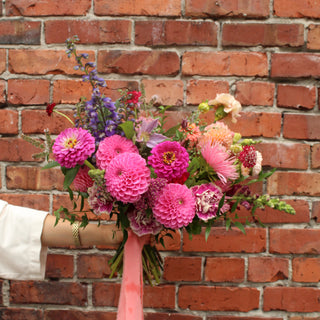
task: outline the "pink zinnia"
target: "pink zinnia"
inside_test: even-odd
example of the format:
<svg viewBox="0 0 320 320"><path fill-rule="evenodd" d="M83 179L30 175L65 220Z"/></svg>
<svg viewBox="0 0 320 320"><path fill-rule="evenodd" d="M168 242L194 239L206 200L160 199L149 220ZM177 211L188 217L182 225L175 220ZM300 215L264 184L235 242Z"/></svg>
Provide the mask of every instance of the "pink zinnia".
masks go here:
<svg viewBox="0 0 320 320"><path fill-rule="evenodd" d="M93 136L86 130L81 128L68 128L61 132L58 136L55 141L52 148L56 161L62 166L68 168L74 167L79 164L82 165L87 158L92 155L95 150L95 140Z"/></svg>
<svg viewBox="0 0 320 320"><path fill-rule="evenodd" d="M113 208L114 200L111 196L106 190L105 186L100 186L95 183L94 182L93 186L88 189L88 195L89 193L88 202L90 207L93 211L94 214L99 215L100 215L104 213L110 214Z"/></svg>
<svg viewBox="0 0 320 320"><path fill-rule="evenodd" d="M214 170L222 182L226 183L228 179L234 180L238 178L238 174L236 170L236 166L233 163L234 159L229 157L229 155L224 147L218 144L211 145L211 143L207 143L201 150L202 156L207 162Z"/></svg>
<svg viewBox="0 0 320 320"><path fill-rule="evenodd" d="M88 173L89 169L87 166L84 166L80 168L73 182L74 188L76 191L83 192L87 192L88 188L92 186L93 185L93 181L91 177L90 177Z"/></svg>
<svg viewBox="0 0 320 320"><path fill-rule="evenodd" d="M148 158L148 164L152 166L154 170L158 177L163 178L170 180L181 177L185 173L189 163L189 155L185 148L181 146L178 142L174 141L164 141L156 146L151 150L151 154Z"/></svg>
<svg viewBox="0 0 320 320"><path fill-rule="evenodd" d="M96 162L99 169L105 170L112 159L118 155L125 152L139 153L137 148L132 141L126 138L119 135L112 135L114 136L107 137L102 141L100 143L98 149L96 153Z"/></svg>
<svg viewBox="0 0 320 320"><path fill-rule="evenodd" d="M106 170L105 175L106 184L107 190L115 199L124 203L133 203L137 201L141 198L141 195L147 191L150 183L150 170L146 165L146 161L139 154L126 152L120 154L111 160Z"/></svg>
<svg viewBox="0 0 320 320"><path fill-rule="evenodd" d="M187 225L191 223L195 215L195 199L191 190L185 185L178 184L174 183L171 183L166 185L163 189L156 202L154 206L153 211L155 218L167 228L177 229Z"/></svg>
<svg viewBox="0 0 320 320"><path fill-rule="evenodd" d="M220 188L215 185L211 183L206 184L198 185L191 188L192 191L196 199L196 213L198 217L202 220L206 221L217 216L218 211L219 203L223 196L223 194L220 189ZM223 213L229 210L230 206L228 204L224 204L220 209L220 213Z"/></svg>

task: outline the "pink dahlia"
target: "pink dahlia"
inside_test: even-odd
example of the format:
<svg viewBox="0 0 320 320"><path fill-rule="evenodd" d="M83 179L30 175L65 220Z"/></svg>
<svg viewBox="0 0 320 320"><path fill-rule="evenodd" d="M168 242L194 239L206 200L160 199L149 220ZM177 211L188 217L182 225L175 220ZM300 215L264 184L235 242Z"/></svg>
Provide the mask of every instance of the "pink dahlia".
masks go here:
<svg viewBox="0 0 320 320"><path fill-rule="evenodd" d="M146 160L136 153L125 152L120 154L111 160L105 172L105 177L107 190L115 199L124 203L133 203L137 201L141 198L141 195L147 191L150 183L150 171L146 165Z"/></svg>
<svg viewBox="0 0 320 320"><path fill-rule="evenodd" d="M165 141L155 146L151 151L151 155L148 157L148 164L152 166L154 170L158 177L163 178L170 180L181 177L185 173L188 166L189 160L189 155L185 148L181 146L178 142L174 141Z"/></svg>
<svg viewBox="0 0 320 320"><path fill-rule="evenodd" d="M202 156L207 162L214 170L222 182L226 183L228 179L234 180L238 178L238 174L236 170L236 166L233 164L234 160L233 158L230 158L228 153L224 147L218 144L210 145L212 144L208 143L201 149Z"/></svg>
<svg viewBox="0 0 320 320"><path fill-rule="evenodd" d="M245 145L239 155L238 158L240 160L244 167L249 168L251 168L255 166L257 160L257 156L255 147L251 145Z"/></svg>
<svg viewBox="0 0 320 320"><path fill-rule="evenodd" d="M126 138L119 135L113 135L107 138L100 142L98 149L96 153L96 162L99 169L105 170L112 159L118 155L125 152L139 153L137 148L132 141Z"/></svg>
<svg viewBox="0 0 320 320"><path fill-rule="evenodd" d="M93 186L88 189L88 195L89 193L88 202L90 207L96 215L100 215L104 213L108 213L107 214L111 213L111 212L113 208L114 200L111 196L106 190L105 186L100 186L95 183L94 182Z"/></svg>
<svg viewBox="0 0 320 320"><path fill-rule="evenodd" d="M177 229L187 225L191 223L195 215L195 199L193 194L191 190L185 185L178 184L174 183L170 183L163 188L161 193L156 201L154 206L153 211L155 218L167 228Z"/></svg>
<svg viewBox="0 0 320 320"><path fill-rule="evenodd" d="M202 220L206 221L212 218L217 216L218 211L219 203L223 195L219 187L211 183L206 184L198 185L191 188L192 191L196 199L196 213L198 217ZM230 206L228 204L224 204L220 209L220 213L223 213L229 210Z"/></svg>
<svg viewBox="0 0 320 320"><path fill-rule="evenodd" d="M80 168L73 182L74 188L76 191L83 192L87 192L88 188L92 186L93 185L93 181L91 177L90 177L88 173L89 169L87 166L84 166Z"/></svg>
<svg viewBox="0 0 320 320"><path fill-rule="evenodd" d="M57 137L52 148L56 161L62 166L68 168L74 167L79 164L82 165L87 158L92 155L95 150L95 140L93 136L86 130L81 128L68 128L61 132Z"/></svg>

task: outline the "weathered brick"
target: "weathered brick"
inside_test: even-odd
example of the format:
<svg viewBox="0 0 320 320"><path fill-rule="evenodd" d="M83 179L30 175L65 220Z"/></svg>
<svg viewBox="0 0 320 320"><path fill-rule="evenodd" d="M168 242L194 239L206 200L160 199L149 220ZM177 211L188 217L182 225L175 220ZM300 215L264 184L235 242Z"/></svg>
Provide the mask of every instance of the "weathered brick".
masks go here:
<svg viewBox="0 0 320 320"><path fill-rule="evenodd" d="M160 2L155 2L147 0L132 0L134 1L126 0L111 1L107 0L94 0L94 11L96 15L119 16L127 15L160 16L166 16L171 17L176 16L180 16L181 12L181 2L174 0L163 0Z"/></svg>
<svg viewBox="0 0 320 320"><path fill-rule="evenodd" d="M244 1L238 0L222 0L218 1L204 0L186 0L186 16L195 17L222 17L226 16L231 17L261 18L269 17L269 0Z"/></svg>
<svg viewBox="0 0 320 320"><path fill-rule="evenodd" d="M8 102L14 105L37 105L44 104L49 101L49 88L50 84L48 80L36 79L8 79Z"/></svg>
<svg viewBox="0 0 320 320"><path fill-rule="evenodd" d="M246 229L246 234L243 234L240 230L236 229L228 231L223 227L217 227L212 229L207 241L205 240L205 236L203 231L200 235L193 235L192 240L190 240L186 232L184 235L183 240L183 251L188 252L251 252L249 253L257 252L261 252L265 251L266 247L266 230L258 228L250 228Z"/></svg>
<svg viewBox="0 0 320 320"><path fill-rule="evenodd" d="M304 25L300 24L283 24L245 23L234 23L232 24L224 24L222 32L222 46L257 46L259 45L264 46L287 46L296 47L304 45Z"/></svg>
<svg viewBox="0 0 320 320"><path fill-rule="evenodd" d="M205 267L205 281L214 282L243 282L245 273L245 266L244 259L240 258L218 257L207 257Z"/></svg>
<svg viewBox="0 0 320 320"><path fill-rule="evenodd" d="M22 319L35 320L39 320L43 319L43 311L38 309L33 309L6 307L8 308L0 309L0 318L4 320L18 320Z"/></svg>
<svg viewBox="0 0 320 320"><path fill-rule="evenodd" d="M135 51L113 50L106 51L101 49L98 54L98 71L104 73L132 74L164 75L173 76L178 74L180 66L180 62L178 54L176 52L164 51Z"/></svg>
<svg viewBox="0 0 320 320"><path fill-rule="evenodd" d="M209 100L215 98L216 95L220 93L229 93L229 83L226 81L208 80L204 80L200 79L198 80L189 80L187 84L187 104L193 104L191 105L199 104L204 101L208 99Z"/></svg>
<svg viewBox="0 0 320 320"><path fill-rule="evenodd" d="M5 4L6 10L6 14L9 16L67 16L69 15L74 16L80 15L78 16L86 15L89 10L91 6L91 0L71 0L67 2L63 0L45 0L41 1L33 0L8 0Z"/></svg>
<svg viewBox="0 0 320 320"><path fill-rule="evenodd" d="M293 85L278 85L277 106L280 107L298 109L313 109L316 104L316 89L314 86L310 87L301 86Z"/></svg>
<svg viewBox="0 0 320 320"><path fill-rule="evenodd" d="M142 81L142 85L144 86L146 97L147 102L154 100L154 103L158 105L169 106L167 105L183 106L183 92L184 86L182 80L146 80L148 79Z"/></svg>
<svg viewBox="0 0 320 320"><path fill-rule="evenodd" d="M202 318L198 316L184 314L172 313L164 313L153 312L149 313L144 313L144 319L147 320L202 320Z"/></svg>
<svg viewBox="0 0 320 320"><path fill-rule="evenodd" d="M201 281L201 269L202 261L201 257L165 257L163 278L168 281ZM183 269L180 267L183 266Z"/></svg>
<svg viewBox="0 0 320 320"><path fill-rule="evenodd" d="M318 125L320 120L320 115L302 114L284 114L283 127L283 135L285 138L292 139L315 140L320 140L320 126ZM296 129L299 128L299 130Z"/></svg>
<svg viewBox="0 0 320 320"><path fill-rule="evenodd" d="M22 74L38 75L51 74L82 74L82 72L74 69L74 67L76 64L75 60L68 57L64 50L35 50L29 49L27 50L18 49L14 50L9 50L9 69L11 73ZM85 53L89 54L88 60L94 61L94 55L93 51L79 51L78 54Z"/></svg>
<svg viewBox="0 0 320 320"><path fill-rule="evenodd" d="M0 74L4 72L6 69L6 50L4 49L0 49Z"/></svg>
<svg viewBox="0 0 320 320"><path fill-rule="evenodd" d="M298 0L300 1L282 0L274 0L274 14L277 16L281 17L302 18L306 17L309 18L319 18L320 16L320 9L318 1Z"/></svg>
<svg viewBox="0 0 320 320"><path fill-rule="evenodd" d="M204 45L217 46L217 26L214 22L204 21L179 21L169 20L167 21L137 21L135 24L135 43L138 45L156 46L173 45Z"/></svg>
<svg viewBox="0 0 320 320"><path fill-rule="evenodd" d="M294 258L292 261L292 280L296 282L319 282L320 280L320 258L298 257L299 258Z"/></svg>
<svg viewBox="0 0 320 320"><path fill-rule="evenodd" d="M90 319L95 320L116 320L116 312L106 311L91 311L69 310L47 310L47 308L44 312L44 316L46 320L71 320L69 319L86 320Z"/></svg>
<svg viewBox="0 0 320 320"><path fill-rule="evenodd" d="M320 223L320 201L316 201L312 202L312 210L311 214L312 220L313 218L316 223Z"/></svg>
<svg viewBox="0 0 320 320"><path fill-rule="evenodd" d="M248 281L253 282L275 282L275 281L288 279L289 261L285 258L263 257L249 257L248 264Z"/></svg>
<svg viewBox="0 0 320 320"><path fill-rule="evenodd" d="M1 200L7 201L9 203L13 205L26 207L38 210L49 211L50 206L49 201L49 195L45 194L40 194L20 193L14 192L16 193L1 193Z"/></svg>
<svg viewBox="0 0 320 320"><path fill-rule="evenodd" d="M0 21L0 44L20 44L35 45L40 44L40 31L41 23L38 21L9 20L8 20Z"/></svg>
<svg viewBox="0 0 320 320"><path fill-rule="evenodd" d="M320 234L320 230L314 229L270 229L270 253L293 254L309 254L318 255L320 251L320 243L319 238Z"/></svg>
<svg viewBox="0 0 320 320"><path fill-rule="evenodd" d="M5 103L6 101L6 82L4 80L0 80L0 105ZM1 49L0 51L0 69L1 67ZM0 72L1 74L1 69Z"/></svg>
<svg viewBox="0 0 320 320"><path fill-rule="evenodd" d="M220 287L198 286L191 286L183 285L185 286L180 286L178 294L178 304L180 308L185 309L207 311L236 311L247 312L259 308L259 290L255 288L239 287Z"/></svg>
<svg viewBox="0 0 320 320"><path fill-rule="evenodd" d="M109 276L111 272L108 262L111 258L111 256L109 255L97 255L91 254L85 255L83 254L78 257L77 262L77 274L79 278L91 278L98 279L105 278L109 277Z"/></svg>
<svg viewBox="0 0 320 320"><path fill-rule="evenodd" d="M74 259L72 255L60 254L49 254L47 257L46 267L46 271L45 274L46 278L72 278L74 274Z"/></svg>
<svg viewBox="0 0 320 320"><path fill-rule="evenodd" d="M31 281L12 281L10 288L10 302L14 304L34 304L38 303L44 304L72 305L85 306L87 299L87 289L85 284L74 283L68 282L55 282L47 283L49 282Z"/></svg>
<svg viewBox="0 0 320 320"><path fill-rule="evenodd" d="M313 50L319 50L320 48L320 25L310 24L307 29L308 30L307 39L307 48Z"/></svg>
<svg viewBox="0 0 320 320"><path fill-rule="evenodd" d="M19 116L17 111L8 109L0 109L0 134L18 134L18 116Z"/></svg>
<svg viewBox="0 0 320 320"><path fill-rule="evenodd" d="M92 302L94 306L117 306L118 304L120 293L120 288L121 284L119 283L98 282L94 282L92 285Z"/></svg>
<svg viewBox="0 0 320 320"><path fill-rule="evenodd" d="M315 169L316 169L320 168L320 143L317 143L311 146L311 167Z"/></svg>
<svg viewBox="0 0 320 320"><path fill-rule="evenodd" d="M320 73L320 54L314 53L302 53L273 53L271 57L271 77L278 77L285 78L290 77L294 78L307 77L319 77Z"/></svg>
<svg viewBox="0 0 320 320"><path fill-rule="evenodd" d="M236 83L236 91L235 98L243 105L269 106L273 105L274 94L275 90L275 85L271 83L254 81L240 81Z"/></svg>
<svg viewBox="0 0 320 320"><path fill-rule="evenodd" d="M157 286L145 286L144 289L143 303L144 307L151 308L160 308L173 309L175 308L176 300L176 290L175 285L161 285Z"/></svg>
<svg viewBox="0 0 320 320"><path fill-rule="evenodd" d="M266 54L258 52L190 52L190 51L183 54L182 61L182 74L188 76L192 75L213 76L266 76L268 73L268 63Z"/></svg>
<svg viewBox="0 0 320 320"><path fill-rule="evenodd" d="M280 310L290 312L315 312L320 311L320 306L319 302L320 296L320 292L319 288L295 287L266 287L264 290L264 303L263 310L265 311Z"/></svg>
<svg viewBox="0 0 320 320"><path fill-rule="evenodd" d="M260 318L262 317L257 317L251 316L253 317L245 316L246 317L240 316L223 316L218 315L214 316L209 316L208 315L207 320L263 320L283 320L283 318L275 317L266 317Z"/></svg>
<svg viewBox="0 0 320 320"><path fill-rule="evenodd" d="M46 43L64 43L66 39L76 35L80 38L80 43L94 44L109 43L107 44L120 43L130 43L132 26L132 22L128 20L63 20L53 20L45 22L45 35Z"/></svg>

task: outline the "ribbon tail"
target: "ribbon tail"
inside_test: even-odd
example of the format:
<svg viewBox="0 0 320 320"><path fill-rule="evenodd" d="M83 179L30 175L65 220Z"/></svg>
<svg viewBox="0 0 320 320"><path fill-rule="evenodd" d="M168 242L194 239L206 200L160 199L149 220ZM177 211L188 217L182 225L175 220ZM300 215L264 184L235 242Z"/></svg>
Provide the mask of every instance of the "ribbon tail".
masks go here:
<svg viewBox="0 0 320 320"><path fill-rule="evenodd" d="M144 241L131 231L129 231L127 240L124 247L124 252L123 271L119 302L118 307L117 320L143 320L143 284L142 261L142 250L144 245Z"/></svg>

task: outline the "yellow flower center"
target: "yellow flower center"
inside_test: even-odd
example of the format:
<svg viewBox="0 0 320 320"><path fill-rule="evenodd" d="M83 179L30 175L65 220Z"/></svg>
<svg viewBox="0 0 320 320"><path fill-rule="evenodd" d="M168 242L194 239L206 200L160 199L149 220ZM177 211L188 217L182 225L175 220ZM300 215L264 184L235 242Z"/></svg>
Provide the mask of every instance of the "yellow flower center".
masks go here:
<svg viewBox="0 0 320 320"><path fill-rule="evenodd" d="M163 162L166 164L170 164L175 161L176 157L175 153L171 151L166 151L168 152L164 152L163 155Z"/></svg>
<svg viewBox="0 0 320 320"><path fill-rule="evenodd" d="M77 140L74 138L68 138L65 142L65 147L68 148L75 148L73 147L77 144Z"/></svg>

